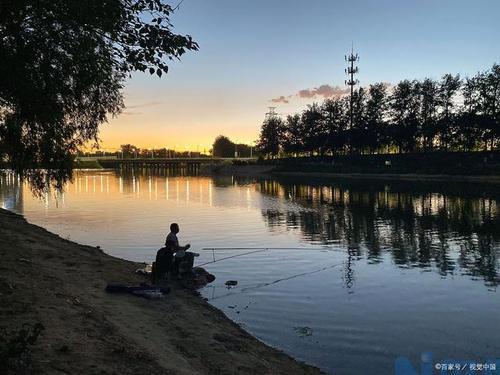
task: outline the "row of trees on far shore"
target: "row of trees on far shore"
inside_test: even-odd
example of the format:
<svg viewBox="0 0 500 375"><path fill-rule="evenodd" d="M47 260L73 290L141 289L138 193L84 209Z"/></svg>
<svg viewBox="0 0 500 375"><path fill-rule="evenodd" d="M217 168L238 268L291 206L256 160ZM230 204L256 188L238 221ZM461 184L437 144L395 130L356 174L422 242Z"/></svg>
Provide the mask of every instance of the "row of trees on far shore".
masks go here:
<svg viewBox="0 0 500 375"><path fill-rule="evenodd" d="M262 154L272 157L279 155L315 155L355 153L381 153L394 152L399 153L445 151L497 150L500 145L500 65L494 64L490 70L462 80L458 75L445 75L438 81L428 78L421 81L415 80L404 80L393 86L382 83L377 83L355 91L352 100L352 125L351 127L350 97L326 99L322 104L313 103L300 113L289 115L284 119L276 115L267 116L262 125L258 147Z"/></svg>
<svg viewBox="0 0 500 375"><path fill-rule="evenodd" d="M239 157L249 157L256 156L252 146L246 144L240 143L236 143L232 142L229 138L223 135L218 135L215 140L212 147L212 152L213 156L218 157L228 158Z"/></svg>
<svg viewBox="0 0 500 375"><path fill-rule="evenodd" d="M95 150L91 152L80 152L77 156L105 156L114 155L118 157L129 158L174 158L200 157L207 156L206 154L199 151L177 151L173 149L163 148L141 148L131 144L123 144L118 151L111 151Z"/></svg>
<svg viewBox="0 0 500 375"><path fill-rule="evenodd" d="M114 155L125 158L178 158L201 157L207 157L211 156L228 158L241 157L249 157L257 155L252 146L245 144L232 142L228 137L221 135L215 139L211 150L193 151L190 150L182 151L166 148L144 148L138 147L132 144L125 144L121 145L119 150L110 152L101 150L96 150L92 152L81 152L78 156L99 156Z"/></svg>

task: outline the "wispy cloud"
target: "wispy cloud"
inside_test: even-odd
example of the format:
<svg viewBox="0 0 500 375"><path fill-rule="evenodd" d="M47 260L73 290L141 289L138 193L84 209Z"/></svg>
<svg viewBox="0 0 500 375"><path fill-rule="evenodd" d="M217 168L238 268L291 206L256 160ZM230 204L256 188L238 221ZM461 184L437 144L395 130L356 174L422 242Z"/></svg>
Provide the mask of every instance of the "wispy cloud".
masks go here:
<svg viewBox="0 0 500 375"><path fill-rule="evenodd" d="M139 112L126 110L122 112L121 115L129 116L140 115L143 113L141 112Z"/></svg>
<svg viewBox="0 0 500 375"><path fill-rule="evenodd" d="M162 104L162 102L160 101L149 101L151 102L139 103L141 104L129 105L125 107L128 109L133 109L140 108L157 106Z"/></svg>
<svg viewBox="0 0 500 375"><path fill-rule="evenodd" d="M271 99L270 101L274 103L283 103L288 104L291 97L291 95L286 97L282 95L281 96Z"/></svg>
<svg viewBox="0 0 500 375"><path fill-rule="evenodd" d="M349 93L349 89L338 86L333 86L326 84L324 84L317 87L299 90L296 94L287 96L283 95L274 98L269 101L275 103L279 103L288 104L293 97L302 99L327 98L339 98Z"/></svg>
<svg viewBox="0 0 500 375"><path fill-rule="evenodd" d="M281 103L288 104L293 97L301 99L314 99L321 98L325 99L330 98L340 98L349 94L350 90L348 87L335 86L324 84L317 87L304 89L300 90L295 94L286 96L282 95L277 97L270 100L270 102L275 103ZM394 85L389 82L383 82L383 83L389 91ZM364 87L365 90L368 90L368 87Z"/></svg>
<svg viewBox="0 0 500 375"><path fill-rule="evenodd" d="M297 94L298 97L308 99L320 97L327 98L338 98L343 96L349 93L349 88L343 88L339 86L333 86L326 84L321 85L321 86L310 89L306 89L300 90Z"/></svg>

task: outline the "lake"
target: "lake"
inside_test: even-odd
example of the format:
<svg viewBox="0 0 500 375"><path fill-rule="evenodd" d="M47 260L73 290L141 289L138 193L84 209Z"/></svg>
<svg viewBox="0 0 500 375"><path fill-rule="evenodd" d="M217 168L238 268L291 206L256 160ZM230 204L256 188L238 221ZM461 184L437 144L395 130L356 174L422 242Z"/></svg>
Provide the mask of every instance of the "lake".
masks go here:
<svg viewBox="0 0 500 375"><path fill-rule="evenodd" d="M216 281L201 291L203 296L248 331L263 341L328 372L338 374L392 374L396 357L405 357L419 370L423 353L431 353L434 363L450 359L480 363L500 357L500 302L498 291L500 264L500 187L482 184L436 183L298 179L260 180L225 177L171 176L140 172L104 171L78 171L63 193L49 193L41 199L33 197L28 186L11 173L0 174L0 206L23 215L31 222L76 242L99 246L109 254L134 261L153 262L157 249L163 245L171 221L180 223L179 239L201 255L196 261L217 276ZM229 288L224 284L228 280L238 280L237 286Z"/></svg>

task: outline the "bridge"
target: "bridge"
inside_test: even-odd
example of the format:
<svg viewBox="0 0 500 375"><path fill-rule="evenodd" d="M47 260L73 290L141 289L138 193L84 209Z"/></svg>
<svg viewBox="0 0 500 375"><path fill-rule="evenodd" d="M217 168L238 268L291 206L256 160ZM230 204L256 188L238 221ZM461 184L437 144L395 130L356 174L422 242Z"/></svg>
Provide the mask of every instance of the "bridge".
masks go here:
<svg viewBox="0 0 500 375"><path fill-rule="evenodd" d="M256 158L231 158L209 157L204 157L188 158L184 157L180 158L121 158L114 156L98 156L96 157L78 157L76 161L97 161L103 168L126 169L169 169L176 170L183 169L189 171L194 171L198 170L202 164L218 164L227 161L252 161Z"/></svg>

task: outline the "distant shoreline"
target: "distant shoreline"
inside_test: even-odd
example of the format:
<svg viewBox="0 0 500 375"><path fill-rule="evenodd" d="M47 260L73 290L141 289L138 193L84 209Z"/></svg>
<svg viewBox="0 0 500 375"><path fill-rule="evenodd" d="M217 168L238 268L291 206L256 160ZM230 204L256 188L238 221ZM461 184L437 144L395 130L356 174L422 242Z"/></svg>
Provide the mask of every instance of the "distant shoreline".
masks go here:
<svg viewBox="0 0 500 375"><path fill-rule="evenodd" d="M304 172L280 172L276 171L272 173L275 176L306 177L331 178L365 179L394 180L417 181L468 182L477 182L500 183L500 175L480 175L476 176L472 175L461 175L417 174L381 174L369 173L332 173L310 172L312 173Z"/></svg>
<svg viewBox="0 0 500 375"><path fill-rule="evenodd" d="M109 281L138 284L149 280L135 274L136 269L145 265L109 256L97 248L78 244L64 239L40 227L28 223L22 216L0 208L0 328L18 332L24 323L42 323L45 328L33 349L33 372L38 374L67 373L174 374L211 373L321 374L317 368L298 362L289 356L260 342L195 293L171 283L172 292L161 300L147 300L129 295L110 295L103 290Z"/></svg>
<svg viewBox="0 0 500 375"><path fill-rule="evenodd" d="M282 170L279 166L267 165L224 165L215 169L205 170L203 175L226 175L243 176L255 178L272 178L289 177L335 179L367 179L388 180L421 181L462 182L487 183L500 183L500 175L458 175L436 174L398 173L352 173L346 172L342 173L328 172L319 172L315 171L309 172L302 170L304 168L298 165L295 171L289 170Z"/></svg>

